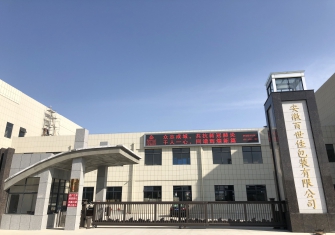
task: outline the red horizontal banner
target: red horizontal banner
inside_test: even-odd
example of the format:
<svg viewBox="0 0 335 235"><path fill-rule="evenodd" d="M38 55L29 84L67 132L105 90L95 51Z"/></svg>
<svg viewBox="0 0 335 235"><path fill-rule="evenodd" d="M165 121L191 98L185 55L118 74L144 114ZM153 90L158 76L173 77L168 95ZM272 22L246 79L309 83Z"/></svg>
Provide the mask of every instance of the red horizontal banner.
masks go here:
<svg viewBox="0 0 335 235"><path fill-rule="evenodd" d="M145 135L145 147L152 146L157 146L190 145L221 145L255 143L259 143L259 137L257 131L252 131L250 132L224 132L194 133L177 133L155 134L149 134Z"/></svg>

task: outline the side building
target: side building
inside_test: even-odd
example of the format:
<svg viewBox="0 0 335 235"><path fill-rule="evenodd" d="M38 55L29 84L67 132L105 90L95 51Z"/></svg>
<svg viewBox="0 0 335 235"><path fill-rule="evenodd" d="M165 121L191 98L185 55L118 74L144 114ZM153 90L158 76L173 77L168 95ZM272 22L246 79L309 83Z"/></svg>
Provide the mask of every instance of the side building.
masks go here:
<svg viewBox="0 0 335 235"><path fill-rule="evenodd" d="M47 136L55 136L74 135L77 128L81 128L80 126L54 111L50 108L40 103L2 80L0 80L0 108L1 112L0 119L0 148L12 147L12 139L16 137Z"/></svg>
<svg viewBox="0 0 335 235"><path fill-rule="evenodd" d="M315 96L317 103L319 116L322 127L322 131L327 152L332 177L334 186L335 189L335 153L334 149L335 143L335 88L335 73L315 92Z"/></svg>

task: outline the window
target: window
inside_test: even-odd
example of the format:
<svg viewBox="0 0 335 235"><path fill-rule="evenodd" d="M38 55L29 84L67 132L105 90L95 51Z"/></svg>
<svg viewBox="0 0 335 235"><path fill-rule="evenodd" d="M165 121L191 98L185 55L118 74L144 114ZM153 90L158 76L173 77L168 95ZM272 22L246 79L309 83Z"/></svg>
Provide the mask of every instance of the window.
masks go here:
<svg viewBox="0 0 335 235"><path fill-rule="evenodd" d="M20 128L20 129L18 137L24 137L26 133L26 129L21 127Z"/></svg>
<svg viewBox="0 0 335 235"><path fill-rule="evenodd" d="M303 90L302 78L282 78L280 79L275 79L276 83L276 87L278 92L292 91L296 91Z"/></svg>
<svg viewBox="0 0 335 235"><path fill-rule="evenodd" d="M174 148L173 151L173 165L189 165L190 163L190 149L188 148Z"/></svg>
<svg viewBox="0 0 335 235"><path fill-rule="evenodd" d="M267 201L266 185L246 185L247 197L247 201Z"/></svg>
<svg viewBox="0 0 335 235"><path fill-rule="evenodd" d="M160 149L145 149L145 165L162 165L162 150Z"/></svg>
<svg viewBox="0 0 335 235"><path fill-rule="evenodd" d="M267 89L268 97L273 91L273 86L272 82L271 82L268 87Z"/></svg>
<svg viewBox="0 0 335 235"><path fill-rule="evenodd" d="M40 178L36 177L30 177L23 180L22 180L16 184L14 186L10 187L9 192L7 204L6 213L11 214L34 214L35 208L38 189L39 183Z"/></svg>
<svg viewBox="0 0 335 235"><path fill-rule="evenodd" d="M55 213L59 211L66 211L67 207L67 203L69 188L69 181L65 180L57 179L53 178L51 188L49 200L48 210L48 214Z"/></svg>
<svg viewBox="0 0 335 235"><path fill-rule="evenodd" d="M4 137L11 138L12 133L13 125L12 123L7 122L5 132Z"/></svg>
<svg viewBox="0 0 335 235"><path fill-rule="evenodd" d="M161 201L161 197L162 193L161 186L144 186L144 201Z"/></svg>
<svg viewBox="0 0 335 235"><path fill-rule="evenodd" d="M109 202L121 202L122 200L122 187L107 187L106 197L106 201Z"/></svg>
<svg viewBox="0 0 335 235"><path fill-rule="evenodd" d="M212 148L213 160L213 164L232 164L231 155L230 147L214 147Z"/></svg>
<svg viewBox="0 0 335 235"><path fill-rule="evenodd" d="M333 144L327 144L325 145L326 147L327 153L329 162L335 162L335 154Z"/></svg>
<svg viewBox="0 0 335 235"><path fill-rule="evenodd" d="M173 201L192 201L192 193L191 186L173 186Z"/></svg>
<svg viewBox="0 0 335 235"><path fill-rule="evenodd" d="M261 147L257 147L259 146L255 147L242 147L243 155L243 160L244 164L248 164L251 163L255 164L259 164L263 163L262 160Z"/></svg>
<svg viewBox="0 0 335 235"><path fill-rule="evenodd" d="M1 171L4 158L4 153L3 153L0 158L0 173Z"/></svg>
<svg viewBox="0 0 335 235"><path fill-rule="evenodd" d="M233 201L235 200L234 195L234 186L232 185L216 185L214 186L215 192L215 201Z"/></svg>
<svg viewBox="0 0 335 235"><path fill-rule="evenodd" d="M108 146L108 141L102 141L104 142L100 142L100 146Z"/></svg>
<svg viewBox="0 0 335 235"><path fill-rule="evenodd" d="M84 187L83 190L83 194L82 199L86 199L88 200L88 204L89 203L93 201L94 187Z"/></svg>

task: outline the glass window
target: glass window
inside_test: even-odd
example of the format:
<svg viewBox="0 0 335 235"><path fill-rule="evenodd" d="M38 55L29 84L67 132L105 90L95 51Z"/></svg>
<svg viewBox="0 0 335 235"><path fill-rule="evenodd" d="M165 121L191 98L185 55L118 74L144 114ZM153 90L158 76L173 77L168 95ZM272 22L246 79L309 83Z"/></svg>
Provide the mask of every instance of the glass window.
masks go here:
<svg viewBox="0 0 335 235"><path fill-rule="evenodd" d="M19 136L17 137L24 137L26 133L26 129L21 127L20 126Z"/></svg>
<svg viewBox="0 0 335 235"><path fill-rule="evenodd" d="M268 87L267 89L268 97L273 91L273 86L272 82L271 82Z"/></svg>
<svg viewBox="0 0 335 235"><path fill-rule="evenodd" d="M247 199L247 201L267 201L266 185L246 185Z"/></svg>
<svg viewBox="0 0 335 235"><path fill-rule="evenodd" d="M335 162L335 154L333 144L327 144L325 145L326 147L327 153L329 162Z"/></svg>
<svg viewBox="0 0 335 235"><path fill-rule="evenodd" d="M145 149L145 165L162 165L162 149Z"/></svg>
<svg viewBox="0 0 335 235"><path fill-rule="evenodd" d="M12 123L7 122L5 132L4 137L11 138L12 133L13 125Z"/></svg>
<svg viewBox="0 0 335 235"><path fill-rule="evenodd" d="M48 214L55 213L59 211L66 211L67 209L67 202L69 190L69 181L65 180L57 179L53 178L52 181L50 193L48 209Z"/></svg>
<svg viewBox="0 0 335 235"><path fill-rule="evenodd" d="M216 185L214 186L215 192L215 201L233 201L235 200L234 195L234 186L232 185Z"/></svg>
<svg viewBox="0 0 335 235"><path fill-rule="evenodd" d="M83 200L86 199L88 200L88 204L89 203L93 201L94 189L94 187L84 187L83 190L83 196L82 198Z"/></svg>
<svg viewBox="0 0 335 235"><path fill-rule="evenodd" d="M231 154L230 147L213 147L212 150L213 160L213 164L232 164Z"/></svg>
<svg viewBox="0 0 335 235"><path fill-rule="evenodd" d="M109 202L121 202L122 200L122 187L107 187L106 196L106 201Z"/></svg>
<svg viewBox="0 0 335 235"><path fill-rule="evenodd" d="M173 186L173 201L192 201L192 193L191 186Z"/></svg>
<svg viewBox="0 0 335 235"><path fill-rule="evenodd" d="M260 164L264 162L262 162L262 158L261 147L257 146L256 146L252 147L242 147L243 154L243 158L244 164Z"/></svg>
<svg viewBox="0 0 335 235"><path fill-rule="evenodd" d="M173 148L173 165L189 165L190 163L190 149L188 148Z"/></svg>
<svg viewBox="0 0 335 235"><path fill-rule="evenodd" d="M303 90L302 78L282 78L280 79L275 79L276 83L276 87L278 92L292 91L296 91Z"/></svg>
<svg viewBox="0 0 335 235"><path fill-rule="evenodd" d="M161 197L162 193L161 186L144 186L144 201L161 201Z"/></svg>
<svg viewBox="0 0 335 235"><path fill-rule="evenodd" d="M11 214L34 214L35 208L38 189L39 184L39 180L38 176L33 178L27 178L23 180L22 180L10 188L8 194L8 199L7 204L6 213Z"/></svg>
<svg viewBox="0 0 335 235"><path fill-rule="evenodd" d="M0 157L0 173L1 171L4 158L4 152Z"/></svg>

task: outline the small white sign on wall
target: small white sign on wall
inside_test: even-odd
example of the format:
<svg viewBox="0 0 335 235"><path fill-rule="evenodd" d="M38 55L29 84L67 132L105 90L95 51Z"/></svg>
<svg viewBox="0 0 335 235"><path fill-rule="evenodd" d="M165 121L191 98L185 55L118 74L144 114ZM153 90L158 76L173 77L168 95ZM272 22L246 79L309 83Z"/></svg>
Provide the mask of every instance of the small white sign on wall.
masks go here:
<svg viewBox="0 0 335 235"><path fill-rule="evenodd" d="M283 102L282 105L287 136L291 162L293 170L294 181L296 190L299 209L299 213L327 213L324 194L314 143L306 102L303 100L301 101L295 101Z"/></svg>

